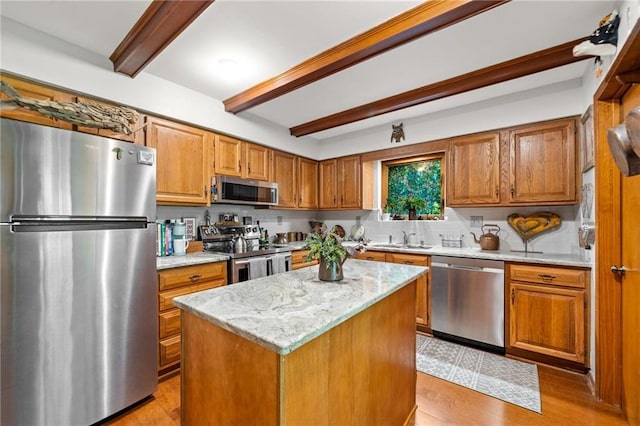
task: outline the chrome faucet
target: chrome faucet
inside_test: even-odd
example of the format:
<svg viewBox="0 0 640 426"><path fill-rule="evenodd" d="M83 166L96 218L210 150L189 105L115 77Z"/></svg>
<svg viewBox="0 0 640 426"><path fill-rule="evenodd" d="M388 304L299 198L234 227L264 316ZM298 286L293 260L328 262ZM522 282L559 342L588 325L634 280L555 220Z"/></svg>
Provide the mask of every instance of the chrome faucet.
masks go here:
<svg viewBox="0 0 640 426"><path fill-rule="evenodd" d="M405 247L408 245L410 236L413 235L417 235L414 233L407 234L403 229L403 246Z"/></svg>

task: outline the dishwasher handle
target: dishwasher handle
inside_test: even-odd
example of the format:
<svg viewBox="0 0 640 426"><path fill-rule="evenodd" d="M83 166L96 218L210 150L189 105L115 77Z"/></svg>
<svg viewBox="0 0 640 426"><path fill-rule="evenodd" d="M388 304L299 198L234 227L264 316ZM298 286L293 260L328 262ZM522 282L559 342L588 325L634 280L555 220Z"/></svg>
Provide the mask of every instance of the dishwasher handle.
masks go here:
<svg viewBox="0 0 640 426"><path fill-rule="evenodd" d="M444 263L432 262L431 267L433 268L437 267L447 269L469 271L498 273L504 273L504 269L484 267L462 265L448 264Z"/></svg>

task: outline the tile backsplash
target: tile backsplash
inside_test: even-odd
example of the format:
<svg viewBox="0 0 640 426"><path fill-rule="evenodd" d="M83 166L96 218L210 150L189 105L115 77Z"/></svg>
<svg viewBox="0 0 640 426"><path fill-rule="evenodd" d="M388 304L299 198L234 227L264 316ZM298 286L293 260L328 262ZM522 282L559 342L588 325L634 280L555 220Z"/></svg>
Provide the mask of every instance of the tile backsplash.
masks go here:
<svg viewBox="0 0 640 426"><path fill-rule="evenodd" d="M463 234L463 247L480 247L474 241L470 232L474 232L478 237L483 233L478 225L478 217L482 216L482 224L496 224L502 229L499 233L501 250L524 250L524 244L520 238L507 223L506 218L510 213L520 213L525 215L541 211L548 211L556 213L561 217L562 223L560 227L529 240L529 250L550 253L581 253L578 243L577 230L580 218L579 206L539 207L524 207L520 208L506 207L445 209L445 219L440 221L383 221L378 210L333 211L273 210L236 205L216 205L207 208L201 207L157 206L157 218L161 220L184 217L195 217L198 224L204 223L204 214L207 209L210 213L212 222L217 221L220 213L236 213L240 219L244 216L252 217L254 224L258 219L262 227L268 230L270 236L283 232L310 232L309 220L316 219L324 221L328 226L341 225L348 235L354 225L360 224L364 226L366 238L379 242L388 242L390 234L394 242L402 242L403 231L416 234L411 236L411 242L433 245L441 245L441 234L450 235Z"/></svg>

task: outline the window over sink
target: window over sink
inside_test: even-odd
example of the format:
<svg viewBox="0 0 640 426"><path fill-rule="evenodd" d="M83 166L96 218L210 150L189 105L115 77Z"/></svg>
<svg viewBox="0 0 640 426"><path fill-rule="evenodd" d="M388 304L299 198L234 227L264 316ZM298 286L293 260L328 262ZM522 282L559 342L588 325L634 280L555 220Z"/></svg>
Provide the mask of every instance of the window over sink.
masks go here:
<svg viewBox="0 0 640 426"><path fill-rule="evenodd" d="M381 199L386 201L383 206L385 213L390 213L393 219L412 219L435 220L442 219L444 211L443 185L444 179L444 153L433 154L386 161L382 162L382 172Z"/></svg>

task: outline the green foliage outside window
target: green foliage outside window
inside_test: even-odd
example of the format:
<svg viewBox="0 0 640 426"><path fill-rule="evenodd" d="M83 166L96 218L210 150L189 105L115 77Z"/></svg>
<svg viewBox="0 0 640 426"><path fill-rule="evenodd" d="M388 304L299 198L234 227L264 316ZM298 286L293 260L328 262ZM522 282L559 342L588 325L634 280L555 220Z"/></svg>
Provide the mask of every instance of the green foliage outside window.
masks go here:
<svg viewBox="0 0 640 426"><path fill-rule="evenodd" d="M418 215L435 215L440 216L442 212L442 187L441 158L422 161L388 166L388 191L387 208L394 214L406 214L413 207Z"/></svg>

